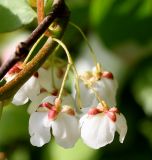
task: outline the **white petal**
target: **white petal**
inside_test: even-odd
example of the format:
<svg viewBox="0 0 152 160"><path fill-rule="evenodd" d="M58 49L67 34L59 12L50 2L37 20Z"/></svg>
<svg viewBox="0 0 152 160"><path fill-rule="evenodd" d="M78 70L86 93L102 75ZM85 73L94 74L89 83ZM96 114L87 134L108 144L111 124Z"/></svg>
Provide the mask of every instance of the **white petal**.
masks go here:
<svg viewBox="0 0 152 160"><path fill-rule="evenodd" d="M24 87L21 87L14 96L12 102L14 105L22 105L27 103L29 99L27 96L26 92L24 91Z"/></svg>
<svg viewBox="0 0 152 160"><path fill-rule="evenodd" d="M55 96L48 96L42 100L42 103L49 102L50 104L54 104L54 102L57 97Z"/></svg>
<svg viewBox="0 0 152 160"><path fill-rule="evenodd" d="M88 114L85 114L80 118L79 123L80 129L82 126L84 122L85 124L85 120L86 122L89 116L88 115Z"/></svg>
<svg viewBox="0 0 152 160"><path fill-rule="evenodd" d="M110 106L116 106L116 96L117 84L115 80L107 79L108 78L103 78L100 80L95 82L94 84L94 88L103 100Z"/></svg>
<svg viewBox="0 0 152 160"><path fill-rule="evenodd" d="M14 97L12 103L16 105L22 105L28 102L29 98L31 100L35 99L35 98L40 92L40 88L37 78L36 79L33 75L17 92Z"/></svg>
<svg viewBox="0 0 152 160"><path fill-rule="evenodd" d="M87 107L95 106L99 103L96 98L95 95L91 89L90 89L85 85L84 85L83 81L79 81L80 91L80 96L82 104L82 105L84 108Z"/></svg>
<svg viewBox="0 0 152 160"><path fill-rule="evenodd" d="M38 77L41 87L45 89L49 92L51 92L51 90L53 87L52 86L51 77L51 73L43 68L40 68L38 71L39 77Z"/></svg>
<svg viewBox="0 0 152 160"><path fill-rule="evenodd" d="M113 141L116 128L114 123L106 116L103 114L99 114L92 116L88 116L88 118L84 120L81 129L81 136L84 142L85 143L92 148L97 149L106 145L112 142Z"/></svg>
<svg viewBox="0 0 152 160"><path fill-rule="evenodd" d="M65 73L65 66L61 68L61 67L56 66L56 67L53 68L53 70L54 74L53 72L54 77L54 81L55 85L57 88L58 89L60 89L62 82L63 79L64 73L63 76L59 77L58 78L59 70L63 70Z"/></svg>
<svg viewBox="0 0 152 160"><path fill-rule="evenodd" d="M40 93L40 85L38 79L36 77L32 76L24 85L24 89L27 94L27 95L31 101L34 100L36 96Z"/></svg>
<svg viewBox="0 0 152 160"><path fill-rule="evenodd" d="M62 83L63 77L62 78L58 78L57 75L58 67L57 69L56 66L52 67L48 70L48 73L52 76L54 77L51 77L50 83L51 85L52 86L53 86L57 89L60 89ZM52 81L53 79L53 83ZM51 89L53 88L51 87Z"/></svg>
<svg viewBox="0 0 152 160"><path fill-rule="evenodd" d="M88 56L88 52L87 54L81 54L76 61L75 65L76 64L77 71L79 75L85 74L83 73L86 72L92 69L93 65L92 61L91 60L90 56Z"/></svg>
<svg viewBox="0 0 152 160"><path fill-rule="evenodd" d="M120 116L119 114L115 114L117 115L116 125L117 129L117 133L118 132L120 136L119 135L119 140L122 144L123 142L127 132L127 123L125 118L123 114L120 113Z"/></svg>
<svg viewBox="0 0 152 160"><path fill-rule="evenodd" d="M80 133L78 121L76 117L69 115L65 113L60 113L55 121L52 122L52 133L55 137L56 142L61 146L65 148L69 148L73 147L76 142L80 136Z"/></svg>
<svg viewBox="0 0 152 160"><path fill-rule="evenodd" d="M35 98L30 104L27 110L28 113L30 114L36 111L39 106L44 98L48 96L50 94L48 92L44 92L42 93L36 97Z"/></svg>
<svg viewBox="0 0 152 160"><path fill-rule="evenodd" d="M50 127L45 127L44 125L48 120L48 113L46 112L35 112L31 114L29 121L29 132L31 137L30 141L32 145L39 147L40 147L49 142L51 138L50 129Z"/></svg>

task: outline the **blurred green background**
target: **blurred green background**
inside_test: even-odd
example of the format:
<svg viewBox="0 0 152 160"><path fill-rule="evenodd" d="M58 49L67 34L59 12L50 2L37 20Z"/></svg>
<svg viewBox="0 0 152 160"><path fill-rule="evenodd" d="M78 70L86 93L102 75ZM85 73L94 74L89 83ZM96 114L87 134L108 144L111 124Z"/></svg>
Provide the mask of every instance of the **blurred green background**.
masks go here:
<svg viewBox="0 0 152 160"><path fill-rule="evenodd" d="M54 140L51 140L51 142L43 147L40 148L32 147L29 141L28 126L28 121L29 117L26 111L27 106L18 107L10 105L5 107L2 118L0 122L0 152L5 152L9 160L86 160L129 160L152 160L152 0L66 0L67 3L71 11L71 21L80 26L87 36L91 44L97 55L98 59L102 64L105 69L113 72L119 83L119 87L117 97L118 106L127 119L128 129L127 135L123 144L119 143L117 133L113 143L105 147L98 150L94 150L89 148L80 141L76 145L74 148L65 150L55 144ZM0 52L3 57L7 52L12 52L17 43L24 39L36 26L36 15L32 8L28 7L26 0L12 0L11 2L8 0L0 0ZM64 41L76 62L77 66L81 66L78 64L87 64L92 65L92 61L89 52L89 50L79 32L70 26L69 25L64 37ZM9 1L9 8L7 3L3 3ZM1 33L8 31L10 33ZM15 30L17 31L10 32L10 31Z"/></svg>

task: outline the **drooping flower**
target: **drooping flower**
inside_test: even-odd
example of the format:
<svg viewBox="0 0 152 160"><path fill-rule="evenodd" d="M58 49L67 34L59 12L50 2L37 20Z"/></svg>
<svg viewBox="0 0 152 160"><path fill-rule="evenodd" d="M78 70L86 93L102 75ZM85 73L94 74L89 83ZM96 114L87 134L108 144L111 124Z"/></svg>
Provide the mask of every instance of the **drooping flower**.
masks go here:
<svg viewBox="0 0 152 160"><path fill-rule="evenodd" d="M50 92L52 88L51 83L51 76L52 75L48 74L48 71L42 68L41 68L20 88L14 96L12 102L13 104L18 105L22 105L26 103L30 100L32 101L35 100L40 93L41 89L45 89L46 91ZM21 63L18 63L12 67L5 77L6 81L8 82L12 80L23 68Z"/></svg>
<svg viewBox="0 0 152 160"><path fill-rule="evenodd" d="M21 87L18 91L13 98L13 99L12 103L16 105L20 105L24 104L28 102L28 100L34 101L40 93L41 89L45 89L46 91L50 92L52 88L50 87L52 87L50 81L51 83L51 77L48 73L48 71L42 68L40 68L37 73L36 73ZM26 99L26 101L22 101L24 100Z"/></svg>
<svg viewBox="0 0 152 160"><path fill-rule="evenodd" d="M85 144L92 148L97 149L106 145L112 142L116 131L119 133L119 140L122 144L123 142L127 132L127 127L126 120L122 113L119 113L117 108L114 107L109 109L103 109L103 108L100 104L96 107L90 108L88 112L80 119L81 132L81 136Z"/></svg>
<svg viewBox="0 0 152 160"><path fill-rule="evenodd" d="M44 98L51 96L54 96L56 99L59 91L60 90L55 89L50 93L45 90L40 92L42 93L40 93L37 97L36 95L35 99L33 99L29 106L27 112L28 110L29 115L30 114L34 112L39 108L39 104L41 104L41 102L42 102ZM75 104L73 97L64 90L64 92L62 98L62 105L74 106L74 102Z"/></svg>
<svg viewBox="0 0 152 160"><path fill-rule="evenodd" d="M31 77L28 81L24 83L24 84L17 92L14 96L12 102L13 104L18 105L22 105L26 103L30 100L33 101L37 101L38 99L39 94L43 91L51 93L59 89L60 89L64 74L65 70L65 69L61 63L60 64L60 65L58 64L59 62L55 65L56 66L51 68L46 67L47 69L42 68L42 67L36 72ZM23 70L24 68L22 67L24 67L22 62L19 62L12 67L6 75L4 79L8 82L15 78L17 74Z"/></svg>
<svg viewBox="0 0 152 160"><path fill-rule="evenodd" d="M116 94L117 86L118 88L117 82L114 78L112 73L111 72L103 71L102 72L98 71L95 67L95 70L91 72L86 72L81 75L79 75L80 81L79 79L80 93L80 97L82 104L83 107L86 107L97 106L99 102L96 96L97 95L99 96L97 97L103 100L110 106L116 106ZM77 97L77 92L76 95L75 93L76 97Z"/></svg>
<svg viewBox="0 0 152 160"><path fill-rule="evenodd" d="M40 147L49 142L51 138L51 132L52 130L52 134L55 138L55 141L61 146L65 148L69 148L74 146L80 135L79 124L78 119L76 118L74 110L68 105L63 105L61 110L56 107L55 105L55 101L56 97L54 96L48 96L43 100L39 106L39 107L36 112L33 112L30 117L29 124L29 131L31 138L30 140L32 145L39 147Z"/></svg>

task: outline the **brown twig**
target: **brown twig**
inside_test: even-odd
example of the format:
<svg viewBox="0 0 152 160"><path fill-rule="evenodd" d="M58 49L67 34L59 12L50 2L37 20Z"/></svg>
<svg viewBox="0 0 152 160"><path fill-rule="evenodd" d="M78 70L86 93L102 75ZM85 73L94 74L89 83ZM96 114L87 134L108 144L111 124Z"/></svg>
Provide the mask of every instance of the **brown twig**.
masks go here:
<svg viewBox="0 0 152 160"><path fill-rule="evenodd" d="M65 6L64 0L54 0L54 1L53 5L52 10L44 19L38 26L25 41L20 43L16 48L16 50L13 58L12 58L1 66L0 71L0 79L2 79L12 66L19 61L24 59L27 55L30 49L33 45L38 39L47 29L52 22L57 18L63 15L64 14Z"/></svg>

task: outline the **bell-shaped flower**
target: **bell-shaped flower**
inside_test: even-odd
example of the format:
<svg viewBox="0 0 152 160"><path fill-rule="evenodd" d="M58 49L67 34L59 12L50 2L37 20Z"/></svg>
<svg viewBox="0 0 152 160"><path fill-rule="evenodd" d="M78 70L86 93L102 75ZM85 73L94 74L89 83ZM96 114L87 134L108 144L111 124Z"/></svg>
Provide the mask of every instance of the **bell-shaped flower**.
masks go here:
<svg viewBox="0 0 152 160"><path fill-rule="evenodd" d="M83 107L86 107L97 106L99 102L97 98L97 97L103 100L110 106L116 106L116 96L117 86L118 88L117 82L114 78L112 73L110 72L104 71L100 72L95 69L94 71L90 72L86 72L81 75L79 75L80 81L79 79L80 93L80 99ZM78 97L77 92L75 95L77 99Z"/></svg>
<svg viewBox="0 0 152 160"><path fill-rule="evenodd" d="M91 108L89 110L85 115L84 114L80 120L81 134L81 136L85 144L94 149L97 149L106 145L112 142L116 131L119 133L119 140L122 144L123 142L127 132L127 127L126 120L122 113L119 113L117 109L117 108L114 107L109 109L103 109L103 107L99 104L97 107Z"/></svg>
<svg viewBox="0 0 152 160"><path fill-rule="evenodd" d="M13 104L18 105L22 105L28 102L29 100L34 101L40 93L41 89L43 89L49 92L51 91L52 87L50 83L51 79L51 75L47 73L49 72L48 71L42 68L41 68L26 82L25 83L17 92L14 96L12 102ZM8 82L12 80L23 68L21 63L18 63L12 67L5 77L6 81Z"/></svg>
<svg viewBox="0 0 152 160"><path fill-rule="evenodd" d="M54 90L53 89L51 93L50 93L45 90L44 91L40 91L42 92L32 100L29 106L27 112L28 110L29 115L30 114L36 111L44 98L52 96L53 95L56 99L59 91L60 90L54 89ZM73 97L64 90L64 92L62 98L62 105L74 106L74 102L75 104Z"/></svg>
<svg viewBox="0 0 152 160"><path fill-rule="evenodd" d="M31 138L30 140L32 145L39 147L40 147L49 142L51 138L51 130L56 142L61 146L65 148L68 148L73 147L76 142L80 136L80 134L79 123L74 111L70 106L62 105L62 109L58 109L58 107L56 107L55 102L56 97L54 96L49 96L44 99L43 99L36 112L33 112L30 117L29 124L29 131Z"/></svg>
<svg viewBox="0 0 152 160"><path fill-rule="evenodd" d="M20 105L24 104L28 102L28 100L34 101L40 93L40 92L42 88L48 91L48 92L51 91L51 85L50 83L51 75L48 74L48 71L42 68L40 68L37 73L36 73L21 87L14 96L12 102L12 103L16 105Z"/></svg>

